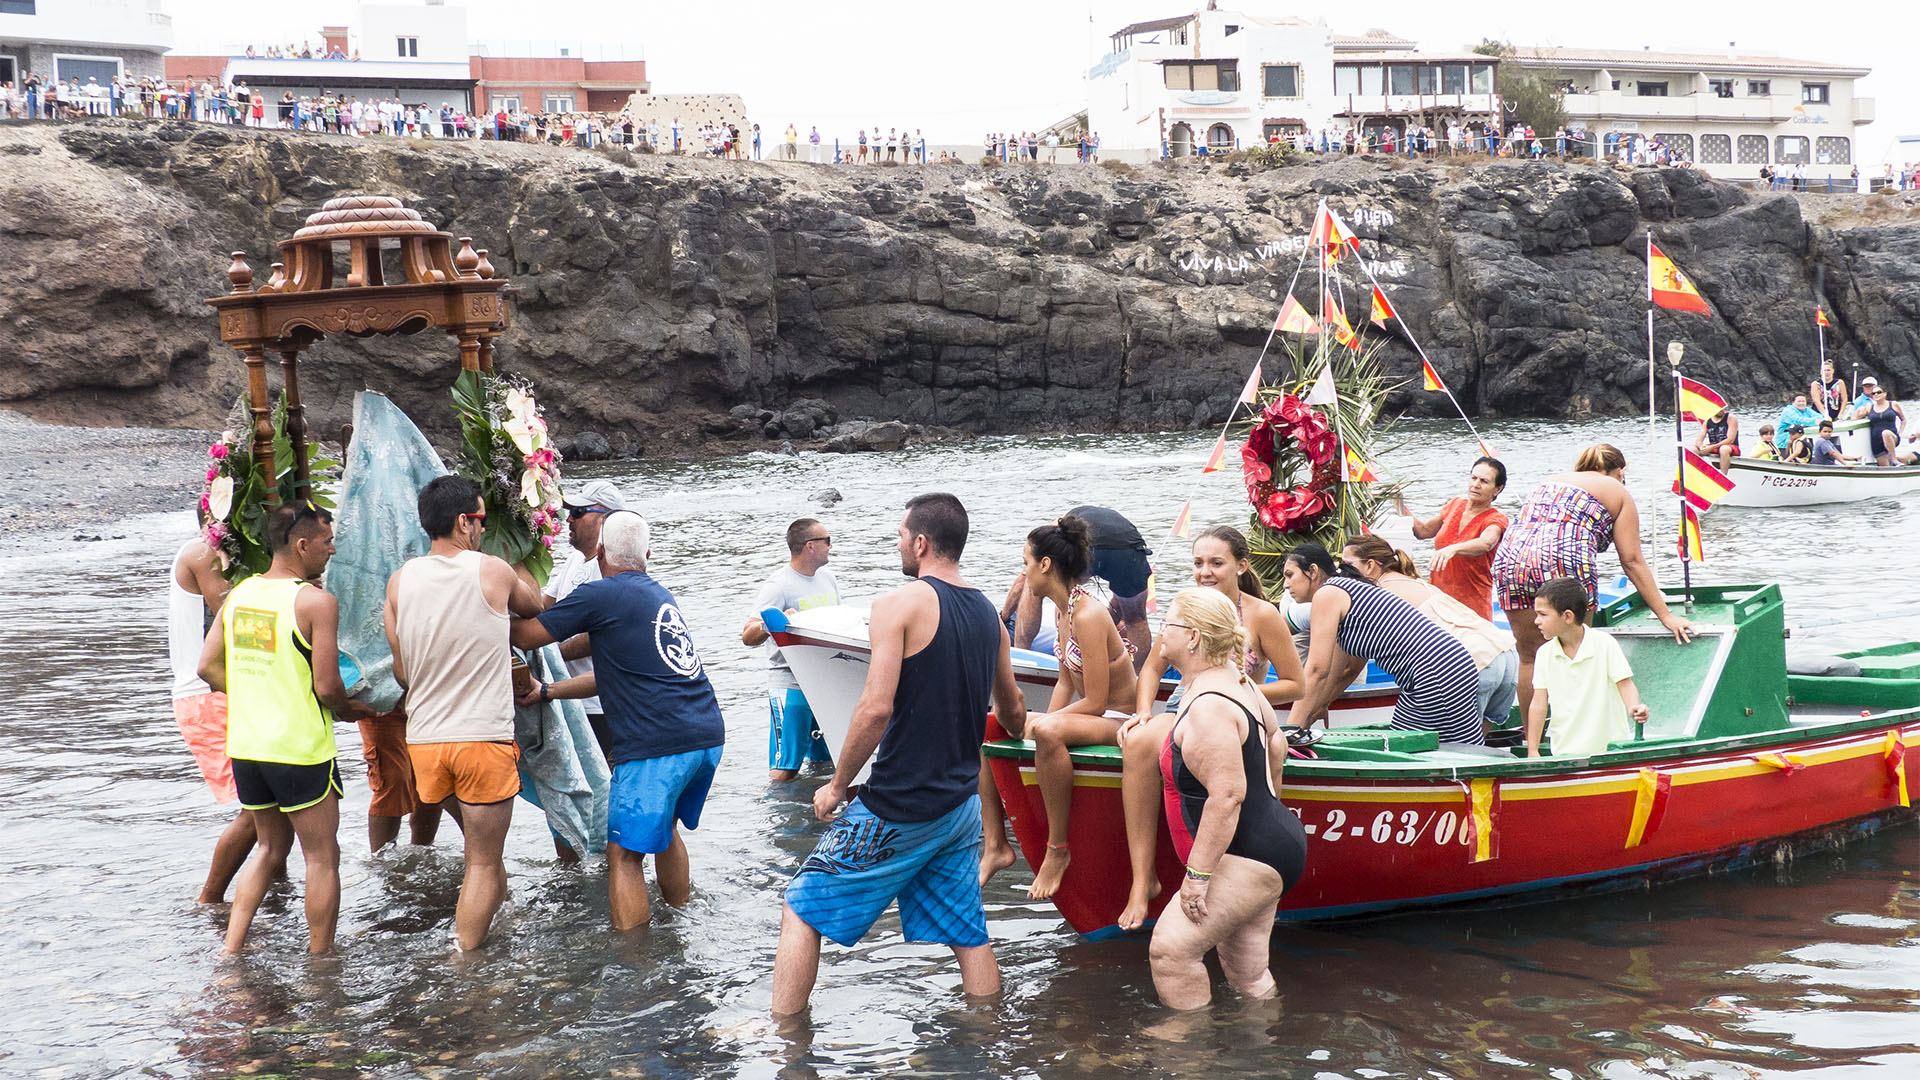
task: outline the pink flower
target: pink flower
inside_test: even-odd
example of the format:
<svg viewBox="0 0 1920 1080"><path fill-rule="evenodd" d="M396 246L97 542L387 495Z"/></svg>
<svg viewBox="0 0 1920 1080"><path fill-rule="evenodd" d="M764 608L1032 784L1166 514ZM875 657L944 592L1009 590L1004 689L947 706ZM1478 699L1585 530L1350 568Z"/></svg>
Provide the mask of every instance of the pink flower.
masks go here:
<svg viewBox="0 0 1920 1080"><path fill-rule="evenodd" d="M209 512L211 505L209 496L203 493L199 502L199 509L203 512Z"/></svg>
<svg viewBox="0 0 1920 1080"><path fill-rule="evenodd" d="M224 459L229 456L229 448L223 443L216 443L210 447L208 452L209 456L217 460Z"/></svg>
<svg viewBox="0 0 1920 1080"><path fill-rule="evenodd" d="M217 466L210 466L206 475L206 480L210 482L219 476L220 468Z"/></svg>

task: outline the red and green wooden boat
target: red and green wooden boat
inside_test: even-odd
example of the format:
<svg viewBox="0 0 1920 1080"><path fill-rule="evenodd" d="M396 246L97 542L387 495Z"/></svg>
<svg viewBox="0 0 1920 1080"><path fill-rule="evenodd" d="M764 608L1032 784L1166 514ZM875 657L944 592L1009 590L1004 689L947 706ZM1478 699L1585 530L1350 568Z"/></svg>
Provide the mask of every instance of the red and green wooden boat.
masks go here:
<svg viewBox="0 0 1920 1080"><path fill-rule="evenodd" d="M1679 647L1633 596L1597 611L1595 622L1622 643L1653 717L1640 738L1587 758L1527 760L1510 751L1440 744L1433 734L1351 726L1326 733L1315 760L1288 762L1282 794L1309 834L1308 868L1278 906L1280 919L1313 919L1520 897L1552 890L1593 890L1692 874L1840 842L1914 815L1904 755L1920 741L1920 643L1863 654L1860 678L1802 677L1786 673L1784 606L1777 586L1696 589L1693 619L1702 632L1693 644ZM1089 938L1114 934L1129 882L1117 748L1077 749L1070 840L1074 859L1054 902L1070 926ZM1023 852L1044 853L1047 828L1028 742L991 740L985 750ZM1162 823L1157 870L1162 888L1154 910L1177 893L1180 869Z"/></svg>

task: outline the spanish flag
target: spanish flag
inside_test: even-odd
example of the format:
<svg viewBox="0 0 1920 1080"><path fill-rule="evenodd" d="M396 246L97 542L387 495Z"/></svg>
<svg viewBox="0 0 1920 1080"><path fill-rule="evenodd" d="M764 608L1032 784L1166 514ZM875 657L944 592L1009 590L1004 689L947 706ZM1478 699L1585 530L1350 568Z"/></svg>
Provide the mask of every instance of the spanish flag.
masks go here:
<svg viewBox="0 0 1920 1080"><path fill-rule="evenodd" d="M1353 350L1359 351L1361 347L1359 340L1339 305L1330 295L1323 295L1323 318L1329 319L1335 340Z"/></svg>
<svg viewBox="0 0 1920 1080"><path fill-rule="evenodd" d="M1684 562L1703 563L1704 557L1700 541L1699 522L1695 508L1689 503L1682 506L1680 529L1679 553Z"/></svg>
<svg viewBox="0 0 1920 1080"><path fill-rule="evenodd" d="M1260 361L1256 358L1256 362L1237 400L1240 403L1252 405L1257 404L1262 372Z"/></svg>
<svg viewBox="0 0 1920 1080"><path fill-rule="evenodd" d="M1650 296L1653 303L1661 307L1711 315L1710 308L1695 286L1659 248L1648 239L1648 267Z"/></svg>
<svg viewBox="0 0 1920 1080"><path fill-rule="evenodd" d="M1825 315L1823 307L1816 306L1816 325L1823 328L1830 326L1827 316Z"/></svg>
<svg viewBox="0 0 1920 1080"><path fill-rule="evenodd" d="M1446 388L1441 378L1427 360L1423 357L1422 363L1425 391L1445 392Z"/></svg>
<svg viewBox="0 0 1920 1080"><path fill-rule="evenodd" d="M1319 333L1320 326L1290 294L1284 302L1277 318L1275 326L1275 330L1305 335Z"/></svg>
<svg viewBox="0 0 1920 1080"><path fill-rule="evenodd" d="M1217 440L1203 469L1203 474L1218 471L1223 465L1226 455L1225 432L1223 431Z"/></svg>
<svg viewBox="0 0 1920 1080"><path fill-rule="evenodd" d="M1624 847L1633 848L1642 845L1656 832L1663 818L1671 793L1672 779L1670 774L1651 768L1639 769L1634 788L1635 803Z"/></svg>
<svg viewBox="0 0 1920 1080"><path fill-rule="evenodd" d="M1734 482L1715 466L1689 448L1683 452L1683 463L1677 471L1673 487L1674 494L1684 494L1688 504L1697 510L1705 510L1725 497L1734 488Z"/></svg>
<svg viewBox="0 0 1920 1080"><path fill-rule="evenodd" d="M1343 444L1343 456L1341 474L1341 479L1346 482L1372 483L1378 481L1378 475L1351 448Z"/></svg>
<svg viewBox="0 0 1920 1080"><path fill-rule="evenodd" d="M1191 514L1191 500L1182 504L1171 530L1171 537L1184 538L1190 536Z"/></svg>
<svg viewBox="0 0 1920 1080"><path fill-rule="evenodd" d="M1703 384L1683 376L1678 379L1678 405L1683 419L1693 421L1707 421L1727 407L1727 402L1723 397Z"/></svg>
<svg viewBox="0 0 1920 1080"><path fill-rule="evenodd" d="M1397 314L1388 302L1381 289L1375 285L1372 291L1372 303L1371 318L1373 322L1380 322L1398 318Z"/></svg>
<svg viewBox="0 0 1920 1080"><path fill-rule="evenodd" d="M1334 212L1322 201L1319 206L1309 241L1321 248L1325 265L1332 266L1340 256L1342 247L1358 255L1357 239Z"/></svg>

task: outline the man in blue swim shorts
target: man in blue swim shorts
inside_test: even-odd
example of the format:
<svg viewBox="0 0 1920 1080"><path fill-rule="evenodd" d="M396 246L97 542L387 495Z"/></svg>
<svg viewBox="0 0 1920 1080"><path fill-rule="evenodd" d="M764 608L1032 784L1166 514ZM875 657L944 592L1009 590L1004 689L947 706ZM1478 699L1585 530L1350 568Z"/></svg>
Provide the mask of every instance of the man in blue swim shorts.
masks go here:
<svg viewBox="0 0 1920 1080"><path fill-rule="evenodd" d="M990 704L1016 724L1025 719L1024 699L1014 682L1007 635L992 603L960 577L958 565L969 531L966 510L952 494L927 494L910 500L898 532L903 573L916 580L877 599L870 618L871 665L834 777L814 794L814 812L831 826L787 887L774 974L772 1012L784 1016L805 1010L818 973L821 937L848 947L858 942L891 903L898 900L906 939L949 945L959 961L963 990L976 996L998 993L1001 979L988 938L978 880L982 840L979 793L980 747ZM872 773L849 803L850 787L872 756Z"/></svg>
<svg viewBox="0 0 1920 1080"><path fill-rule="evenodd" d="M769 744L769 776L774 781L791 781L805 762L831 762L830 752L816 725L812 709L779 649L773 645L760 613L768 609L790 613L840 604L837 582L828 567L833 539L821 521L808 517L792 522L785 533L789 559L762 587L742 631L741 642L750 647L768 644L770 735Z"/></svg>
<svg viewBox="0 0 1920 1080"><path fill-rule="evenodd" d="M668 904L681 907L690 899L690 860L676 823L695 829L722 754L724 726L718 702L673 595L646 572L651 555L649 526L639 514L621 509L606 515L597 548L602 579L582 584L534 619L515 620L511 639L517 647L530 648L587 634L594 669L550 685L536 683L521 703L599 695L607 721L610 765L613 770L607 847L609 908L614 929L624 931L647 923L651 914L644 868L645 855L655 855L655 877Z"/></svg>

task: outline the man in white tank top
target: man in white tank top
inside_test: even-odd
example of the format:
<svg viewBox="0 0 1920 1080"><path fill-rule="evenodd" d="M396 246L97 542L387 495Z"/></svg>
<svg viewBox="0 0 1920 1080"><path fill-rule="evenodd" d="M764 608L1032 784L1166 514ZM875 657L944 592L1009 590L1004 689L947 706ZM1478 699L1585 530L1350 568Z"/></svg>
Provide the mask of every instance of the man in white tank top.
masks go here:
<svg viewBox="0 0 1920 1080"><path fill-rule="evenodd" d="M167 629L174 718L217 803L231 803L237 799L230 762L226 753L227 695L212 690L196 671L208 629L207 615L217 615L230 588L216 565L216 555L198 535L178 549L169 572ZM214 848L210 870L197 903L220 903L257 841L251 816L242 809L222 832Z"/></svg>
<svg viewBox="0 0 1920 1080"><path fill-rule="evenodd" d="M509 647L509 613L531 618L545 607L535 584L499 558L479 551L487 513L477 484L455 475L433 479L421 492L418 505L421 524L432 541L428 554L408 561L389 580L383 617L397 681L407 690L407 742L422 805L458 800L465 839L465 873L454 918L460 947L471 951L484 943L507 888L502 854L519 785Z"/></svg>

